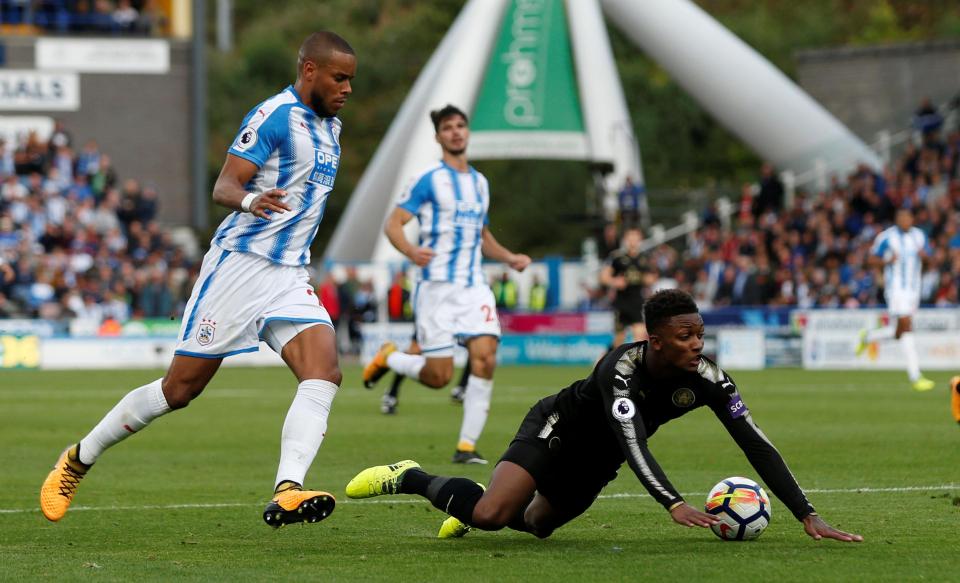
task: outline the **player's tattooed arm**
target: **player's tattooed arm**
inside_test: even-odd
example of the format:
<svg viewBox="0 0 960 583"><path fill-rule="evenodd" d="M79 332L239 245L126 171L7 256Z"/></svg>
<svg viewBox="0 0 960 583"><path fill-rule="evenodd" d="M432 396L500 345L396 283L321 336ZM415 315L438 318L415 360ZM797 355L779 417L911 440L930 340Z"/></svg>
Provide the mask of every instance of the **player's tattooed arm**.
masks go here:
<svg viewBox="0 0 960 583"><path fill-rule="evenodd" d="M248 160L229 153L213 190L213 202L235 211L249 212L263 219L270 219L270 213L283 213L292 209L281 200L286 194L285 190L275 189L260 193L254 193L254 197L247 201L247 209L242 206L249 193L245 188L258 170L257 166Z"/></svg>
<svg viewBox="0 0 960 583"><path fill-rule="evenodd" d="M530 257L524 254L520 254L514 253L499 243L487 227L484 227L482 233L482 252L485 257L508 264L512 269L522 272L532 261Z"/></svg>
<svg viewBox="0 0 960 583"><path fill-rule="evenodd" d="M423 247L415 245L408 240L404 232L404 225L414 217L412 212L397 206L387 218L384 228L384 232L391 244L400 252L420 267L427 266L436 253L428 247Z"/></svg>

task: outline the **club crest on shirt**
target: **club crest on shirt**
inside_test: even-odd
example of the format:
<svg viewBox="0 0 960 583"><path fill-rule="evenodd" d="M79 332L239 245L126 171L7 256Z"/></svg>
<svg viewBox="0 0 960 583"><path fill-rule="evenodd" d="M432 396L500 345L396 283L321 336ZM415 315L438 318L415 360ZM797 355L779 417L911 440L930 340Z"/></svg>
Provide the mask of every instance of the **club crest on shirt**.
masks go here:
<svg viewBox="0 0 960 583"><path fill-rule="evenodd" d="M233 146L236 149L240 151L244 151L255 145L258 139L257 131L253 127L247 126L240 133Z"/></svg>
<svg viewBox="0 0 960 583"><path fill-rule="evenodd" d="M636 409L633 401L628 398L622 397L615 400L612 407L612 415L617 419L621 421L626 421L632 419L636 413Z"/></svg>
<svg viewBox="0 0 960 583"><path fill-rule="evenodd" d="M694 403L696 399L694 392L688 388L679 388L672 395L672 401L675 406L685 408L691 407Z"/></svg>
<svg viewBox="0 0 960 583"><path fill-rule="evenodd" d="M202 319L196 335L197 343L203 346L209 345L214 339L216 322L211 320Z"/></svg>

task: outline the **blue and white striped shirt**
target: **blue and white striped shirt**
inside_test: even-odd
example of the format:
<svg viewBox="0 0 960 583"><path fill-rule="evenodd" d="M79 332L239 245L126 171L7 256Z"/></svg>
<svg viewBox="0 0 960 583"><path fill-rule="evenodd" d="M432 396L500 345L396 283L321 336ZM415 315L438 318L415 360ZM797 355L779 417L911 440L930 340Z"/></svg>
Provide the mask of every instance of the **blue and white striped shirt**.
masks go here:
<svg viewBox="0 0 960 583"><path fill-rule="evenodd" d="M438 162L415 177L397 205L417 216L420 224L420 245L433 249L436 254L429 264L421 269L421 280L449 282L470 286L486 282L481 267L482 230L488 224L489 186L486 178L472 167L466 172L460 172L443 162Z"/></svg>
<svg viewBox="0 0 960 583"><path fill-rule="evenodd" d="M874 241L871 252L874 256L887 258L889 254L896 254L896 260L884 266L884 284L886 293L903 294L919 294L921 287L921 278L922 266L920 254L922 250L929 252L929 247L926 236L919 228L913 227L906 231L902 231L896 226L892 226L879 233Z"/></svg>
<svg viewBox="0 0 960 583"><path fill-rule="evenodd" d="M335 117L320 118L300 98L290 85L285 90L254 107L243 120L242 127L228 152L253 163L260 169L246 186L249 192L262 193L275 188L285 189L287 194L282 200L293 209L282 214L273 214L269 221L249 213L233 212L225 218L214 235L212 243L231 251L250 253L282 265L303 266L310 262L310 246L316 234L339 167L341 121Z"/></svg>

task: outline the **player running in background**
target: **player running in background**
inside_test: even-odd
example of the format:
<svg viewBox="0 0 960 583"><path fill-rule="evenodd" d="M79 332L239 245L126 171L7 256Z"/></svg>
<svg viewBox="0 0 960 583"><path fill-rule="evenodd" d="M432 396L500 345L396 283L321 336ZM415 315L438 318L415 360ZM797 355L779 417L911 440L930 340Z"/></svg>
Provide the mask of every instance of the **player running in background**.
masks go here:
<svg viewBox="0 0 960 583"><path fill-rule="evenodd" d="M400 373L394 373L390 386L381 399L381 404L380 409L382 414L391 415L395 414L399 403L399 390L406 376ZM451 401L456 404L462 404L470 374L469 358L463 368L459 382L451 391ZM416 338L416 333L415 331L409 345L405 352L408 354L416 355L421 354L420 348ZM366 388L372 388L373 384L371 382Z"/></svg>
<svg viewBox="0 0 960 583"><path fill-rule="evenodd" d="M951 405L951 409L954 420L960 425L960 376L953 376L950 381Z"/></svg>
<svg viewBox="0 0 960 583"><path fill-rule="evenodd" d="M300 382L282 429L280 459L273 498L264 512L264 520L274 528L292 522L317 522L334 510L335 498L326 492L302 490L303 479L323 439L332 402L341 381L333 324L311 287L306 270L313 241L339 167L341 122L335 116L352 93L351 83L356 69L356 54L345 40L330 31L311 34L300 47L296 83L251 109L230 149L213 191L213 201L234 211L224 219L214 236L186 308L173 360L165 376L128 393L80 442L66 448L42 486L40 497L43 514L51 521L60 520L66 512L81 480L105 450L139 431L161 415L185 407L204 390L226 356L257 350L261 339L279 354Z"/></svg>
<svg viewBox="0 0 960 583"><path fill-rule="evenodd" d="M471 479L431 476L410 460L387 466L376 466L360 472L346 487L350 498L365 498L386 494L416 494L427 498L439 509L451 515L440 528L440 538L463 536L471 527L494 531L507 527L543 538L588 509L625 460L652 497L668 510L673 520L681 525L707 527L719 519L687 504L665 475L648 448L647 441L660 426L701 406L709 407L769 487L815 539L826 537L846 541L861 541L862 537L835 529L819 518L775 447L754 422L733 380L713 362L702 356L704 324L690 294L677 290L663 290L650 298L645 309L649 340L617 347L600 361L590 376L535 404L521 424L518 433L497 465L486 490Z"/></svg>
<svg viewBox="0 0 960 583"><path fill-rule="evenodd" d="M470 374L463 403L463 419L453 462L486 464L486 460L476 451L476 444L485 425L491 400L497 347L501 330L492 293L481 270L481 255L502 262L521 272L531 261L527 255L514 253L499 244L488 228L489 186L485 177L468 164L466 155L469 133L467 115L451 104L430 113L443 158L415 177L386 222L384 231L392 245L422 269L415 296L414 308L417 340L422 354L402 353L393 342L385 343L363 371L363 382L370 387L389 370L414 378L430 388L441 388L451 380L454 371L453 353L455 342L466 344L469 355ZM420 241L416 244L407 240L402 227L416 216L420 225Z"/></svg>
<svg viewBox="0 0 960 583"><path fill-rule="evenodd" d="M913 226L913 215L911 209L901 208L896 212L894 225L878 234L871 249L873 261L883 266L884 292L888 313L896 321L885 327L869 330L861 330L856 352L859 357L870 343L892 339L899 340L905 356L908 377L915 390L926 391L934 388L935 382L922 376L912 326L912 317L920 305L922 262L929 254L929 244L923 231Z"/></svg>
<svg viewBox="0 0 960 583"><path fill-rule="evenodd" d="M606 261L600 275L600 283L614 290L615 332L613 348L624 343L628 328L631 330L634 342L646 339L647 333L643 318L644 289L654 284L655 275L648 265L646 257L641 254L640 247L643 239L641 231L637 228L628 228L623 234L621 248L612 252Z"/></svg>

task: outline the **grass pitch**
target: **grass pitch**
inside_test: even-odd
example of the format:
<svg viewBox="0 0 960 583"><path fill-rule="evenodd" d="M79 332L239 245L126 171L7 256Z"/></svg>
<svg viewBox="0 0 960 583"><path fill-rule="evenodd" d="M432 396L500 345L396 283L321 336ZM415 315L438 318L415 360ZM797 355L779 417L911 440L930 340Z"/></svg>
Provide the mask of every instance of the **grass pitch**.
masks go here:
<svg viewBox="0 0 960 583"><path fill-rule="evenodd" d="M285 369L223 369L201 398L106 453L84 481L69 513L59 524L47 523L38 510L38 487L62 448L80 438L126 391L160 376L160 371L41 372L1 371L0 381L0 580L134 580L499 581L800 580L851 581L956 580L960 556L960 428L950 418L945 373L932 374L938 389L925 394L911 392L902 373L779 370L733 374L755 419L779 448L816 507L828 522L866 536L860 545L810 540L777 499L773 500L773 522L760 539L750 543L722 542L707 530L681 528L648 496L627 466L586 514L543 541L512 531L470 533L465 539L440 541L434 537L444 516L418 498L402 496L360 502L347 500L342 489L351 476L366 466L412 457L429 471L487 480L491 467L466 467L449 464L460 421L460 409L448 402L448 392L432 392L408 381L397 417L385 417L378 412L380 390L362 390L357 368L348 368L333 410L326 439L307 481L310 487L330 490L339 498L335 513L321 524L269 529L259 517L271 491L278 456L280 428L297 383ZM652 450L674 484L698 505L714 482L731 475L758 477L709 410L700 409L662 428L651 440ZM532 403L588 372L582 368L499 369L490 419L479 450L496 461Z"/></svg>

